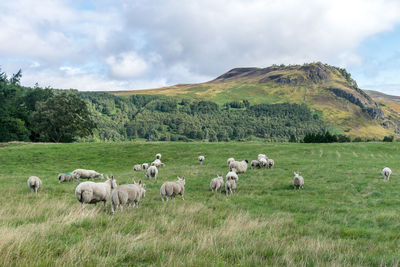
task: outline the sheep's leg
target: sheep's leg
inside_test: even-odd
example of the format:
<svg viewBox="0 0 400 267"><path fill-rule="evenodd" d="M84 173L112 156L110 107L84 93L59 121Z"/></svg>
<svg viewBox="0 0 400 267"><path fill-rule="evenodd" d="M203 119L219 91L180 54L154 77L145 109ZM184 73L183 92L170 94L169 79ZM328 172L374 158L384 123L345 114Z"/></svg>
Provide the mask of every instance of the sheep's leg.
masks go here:
<svg viewBox="0 0 400 267"><path fill-rule="evenodd" d="M184 200L184 194L182 194L182 200Z"/></svg>
<svg viewBox="0 0 400 267"><path fill-rule="evenodd" d="M106 201L103 201L104 206L103 204L104 208L105 212L107 210L106 207Z"/></svg>
<svg viewBox="0 0 400 267"><path fill-rule="evenodd" d="M84 214L84 210L85 206L84 203L81 203L81 210L83 216Z"/></svg>
<svg viewBox="0 0 400 267"><path fill-rule="evenodd" d="M37 186L36 188L35 186L35 192L37 195L38 190Z"/></svg>

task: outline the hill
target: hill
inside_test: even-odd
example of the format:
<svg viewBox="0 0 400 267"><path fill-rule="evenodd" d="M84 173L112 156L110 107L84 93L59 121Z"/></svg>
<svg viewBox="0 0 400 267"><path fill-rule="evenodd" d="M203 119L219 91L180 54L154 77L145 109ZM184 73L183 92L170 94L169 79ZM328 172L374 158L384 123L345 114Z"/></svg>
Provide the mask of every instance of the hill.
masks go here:
<svg viewBox="0 0 400 267"><path fill-rule="evenodd" d="M398 132L396 124L392 121L393 115L386 118L389 114L387 109L383 109L378 103L365 92L359 88L347 70L320 63L312 63L301 65L279 66L275 65L267 68L235 68L211 81L198 84L183 84L155 89L114 92L114 94L126 96L138 94L161 95L210 100L222 105L228 101L238 101L246 99L252 104L265 103L273 104L286 102L299 104L304 103L312 110L321 116L322 120L335 127L336 133L345 133L349 135L381 139L384 135L393 135Z"/></svg>

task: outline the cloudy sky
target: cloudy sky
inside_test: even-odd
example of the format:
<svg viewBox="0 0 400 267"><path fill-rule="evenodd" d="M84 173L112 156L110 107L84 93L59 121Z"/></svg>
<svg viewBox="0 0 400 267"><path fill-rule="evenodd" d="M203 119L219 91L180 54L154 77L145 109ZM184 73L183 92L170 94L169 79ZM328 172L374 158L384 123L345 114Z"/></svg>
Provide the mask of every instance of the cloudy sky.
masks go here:
<svg viewBox="0 0 400 267"><path fill-rule="evenodd" d="M193 83L207 81L233 68L246 66L265 67L274 64L299 64L316 61L347 68L363 89L373 89L400 96L400 0L394 0L183 0L99 0L95 1L83 0L72 1L62 0L14 0L0 2L0 67L8 74L15 73L20 67L23 71L22 84L32 86L37 82L42 86L50 86L56 88L75 88L81 90L127 90L158 87L180 83Z"/></svg>

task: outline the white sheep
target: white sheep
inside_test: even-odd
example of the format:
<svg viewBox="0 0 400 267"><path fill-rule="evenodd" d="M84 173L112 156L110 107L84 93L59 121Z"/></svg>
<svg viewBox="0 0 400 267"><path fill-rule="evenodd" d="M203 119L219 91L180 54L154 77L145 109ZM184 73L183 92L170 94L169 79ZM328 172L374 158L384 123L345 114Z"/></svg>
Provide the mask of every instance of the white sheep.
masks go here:
<svg viewBox="0 0 400 267"><path fill-rule="evenodd" d="M147 185L143 184L141 180L139 180L139 183L136 183L134 179L132 184L127 184L118 186L117 188L112 191L111 198L111 213L114 214L114 206L115 206L117 210L119 206L120 207L122 212L122 205L126 205L126 204L130 205L133 202L137 209L138 208L138 204L140 199L145 197L145 195L146 189L145 191L146 186Z"/></svg>
<svg viewBox="0 0 400 267"><path fill-rule="evenodd" d="M142 169L144 170L148 170L147 169L149 166L149 164L147 163L143 163L142 165Z"/></svg>
<svg viewBox="0 0 400 267"><path fill-rule="evenodd" d="M98 178L102 179L104 178L103 174L97 172L93 170L77 169L71 173L77 176L77 179L85 179Z"/></svg>
<svg viewBox="0 0 400 267"><path fill-rule="evenodd" d="M38 189L41 187L42 183L41 179L39 177L35 176L30 176L27 181L28 185L29 189L30 187L31 192L35 192L36 194L38 193Z"/></svg>
<svg viewBox="0 0 400 267"><path fill-rule="evenodd" d="M236 172L236 169L232 169L232 171L228 172L226 175L226 180L231 179L237 181L238 181L239 178Z"/></svg>
<svg viewBox="0 0 400 267"><path fill-rule="evenodd" d="M198 159L201 165L204 161L205 159L205 156L199 156Z"/></svg>
<svg viewBox="0 0 400 267"><path fill-rule="evenodd" d="M180 195L182 196L182 200L184 200L184 196L185 180L184 175L181 179L178 175L178 180L174 182L166 182L162 185L160 189L160 193L162 201L164 201L164 198L167 202L168 201L168 197L174 197L179 194Z"/></svg>
<svg viewBox="0 0 400 267"><path fill-rule="evenodd" d="M151 164L151 166L160 167L165 166L165 164L160 161L162 160L159 159L154 160Z"/></svg>
<svg viewBox="0 0 400 267"><path fill-rule="evenodd" d="M146 174L145 175L148 179L153 178L156 180L157 180L158 172L158 170L156 166L150 166L147 170Z"/></svg>
<svg viewBox="0 0 400 267"><path fill-rule="evenodd" d="M250 166L252 169L255 168L259 168L263 167L262 162L259 160L252 160Z"/></svg>
<svg viewBox="0 0 400 267"><path fill-rule="evenodd" d="M68 173L61 173L58 175L58 179L59 183L63 182L67 182L75 180L79 180L78 179L76 174Z"/></svg>
<svg viewBox="0 0 400 267"><path fill-rule="evenodd" d="M156 154L156 159L162 160L161 159L162 155L159 153Z"/></svg>
<svg viewBox="0 0 400 267"><path fill-rule="evenodd" d="M227 164L229 168L230 163L235 161L236 160L232 157L227 159Z"/></svg>
<svg viewBox="0 0 400 267"><path fill-rule="evenodd" d="M392 173L391 169L387 167L386 167L382 170L382 174L385 181L387 180L388 181L390 177L390 176Z"/></svg>
<svg viewBox="0 0 400 267"><path fill-rule="evenodd" d="M258 156L258 160L260 160L262 158L266 159L267 161L268 157L264 154L259 154Z"/></svg>
<svg viewBox="0 0 400 267"><path fill-rule="evenodd" d="M76 188L75 193L77 199L82 205L82 212L83 212L85 204L97 204L97 202L103 201L105 208L106 202L109 198L111 194L111 190L117 187L116 181L112 175L110 180L107 176L107 180L104 182L97 183L89 181L80 183Z"/></svg>
<svg viewBox="0 0 400 267"><path fill-rule="evenodd" d="M142 168L143 167L139 164L137 164L133 166L133 170L136 171L140 171Z"/></svg>
<svg viewBox="0 0 400 267"><path fill-rule="evenodd" d="M268 159L267 161L267 165L269 169L273 168L274 166L274 160L272 159Z"/></svg>
<svg viewBox="0 0 400 267"><path fill-rule="evenodd" d="M293 186L295 190L296 188L298 189L303 188L304 184L304 178L299 174L301 173L298 173L294 172Z"/></svg>
<svg viewBox="0 0 400 267"><path fill-rule="evenodd" d="M243 173L247 171L248 164L248 160L247 159L240 162L238 161L231 162L231 164L229 166L230 170L234 169L232 168L236 169L236 173Z"/></svg>
<svg viewBox="0 0 400 267"><path fill-rule="evenodd" d="M236 181L234 179L228 178L225 184L225 186L226 196L231 195L235 192L237 186L236 185Z"/></svg>
<svg viewBox="0 0 400 267"><path fill-rule="evenodd" d="M215 191L216 193L219 189L221 193L221 191L224 185L224 181L222 176L218 175L217 174L217 178L213 178L210 183L210 188L213 192Z"/></svg>
<svg viewBox="0 0 400 267"><path fill-rule="evenodd" d="M260 158L262 159L259 159L260 165L262 167L264 167L268 165L268 160L264 158Z"/></svg>

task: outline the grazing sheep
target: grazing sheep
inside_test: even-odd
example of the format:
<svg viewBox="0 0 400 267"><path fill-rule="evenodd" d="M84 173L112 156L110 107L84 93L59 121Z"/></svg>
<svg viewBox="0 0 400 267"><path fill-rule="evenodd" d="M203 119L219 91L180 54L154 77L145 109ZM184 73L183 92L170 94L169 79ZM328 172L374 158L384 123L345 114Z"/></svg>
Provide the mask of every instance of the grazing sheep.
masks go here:
<svg viewBox="0 0 400 267"><path fill-rule="evenodd" d="M234 179L228 178L227 179L227 180L225 184L225 186L226 196L231 195L235 192L237 186L236 185L236 181Z"/></svg>
<svg viewBox="0 0 400 267"><path fill-rule="evenodd" d="M264 154L259 154L258 156L258 160L262 159L260 158L268 159L268 157Z"/></svg>
<svg viewBox="0 0 400 267"><path fill-rule="evenodd" d="M148 168L149 164L147 163L143 163L142 165L142 169L145 170Z"/></svg>
<svg viewBox="0 0 400 267"><path fill-rule="evenodd" d="M218 175L217 174L217 178L213 178L210 183L210 188L213 192L215 191L216 193L219 189L220 191L221 192L224 185L224 181L222 176Z"/></svg>
<svg viewBox="0 0 400 267"><path fill-rule="evenodd" d="M147 170L146 174L145 174L148 179L153 178L156 180L157 180L158 172L158 170L156 166L150 166Z"/></svg>
<svg viewBox="0 0 400 267"><path fill-rule="evenodd" d="M122 212L122 205L124 205L134 203L134 204L138 209L138 204L140 199L144 197L145 197L145 191L146 185L142 183L141 179L137 184L133 178L133 184L127 184L118 186L117 188L112 191L111 198L111 213L114 214L114 206L115 206L117 210L120 205L121 209Z"/></svg>
<svg viewBox="0 0 400 267"><path fill-rule="evenodd" d="M160 193L162 201L164 201L164 197L166 201L168 201L168 197L174 197L179 194L182 196L182 200L184 200L184 194L185 180L184 175L181 179L178 175L178 180L174 182L166 182L162 185L160 189Z"/></svg>
<svg viewBox="0 0 400 267"><path fill-rule="evenodd" d="M38 193L38 189L41 187L42 183L42 181L36 176L30 176L27 181L28 185L29 189L30 187L31 192L35 192L36 194Z"/></svg>
<svg viewBox="0 0 400 267"><path fill-rule="evenodd" d="M200 163L201 165L205 159L205 157L203 156L199 156L198 159Z"/></svg>
<svg viewBox="0 0 400 267"><path fill-rule="evenodd" d="M156 159L162 160L161 159L162 155L159 153L157 154L156 155Z"/></svg>
<svg viewBox="0 0 400 267"><path fill-rule="evenodd" d="M248 165L248 160L247 159L240 162L236 161L230 163L229 167L231 171L234 167L236 169L236 173L242 173L246 172L248 166L247 163Z"/></svg>
<svg viewBox="0 0 400 267"><path fill-rule="evenodd" d="M143 167L139 164L135 164L137 165L134 165L133 170L136 171L140 171L142 168Z"/></svg>
<svg viewBox="0 0 400 267"><path fill-rule="evenodd" d="M66 173L61 173L58 175L58 179L59 183L63 182L67 182L75 180L79 180L78 179L76 174Z"/></svg>
<svg viewBox="0 0 400 267"><path fill-rule="evenodd" d="M259 160L261 168L262 167L264 167L268 165L268 160L263 158L259 159Z"/></svg>
<svg viewBox="0 0 400 267"><path fill-rule="evenodd" d="M227 173L226 176L226 180L230 179L233 180L238 181L239 177L238 179L238 176L236 172L236 169L233 169L233 170Z"/></svg>
<svg viewBox="0 0 400 267"><path fill-rule="evenodd" d="M228 168L230 164L230 163L235 161L235 159L233 158L228 158L227 161Z"/></svg>
<svg viewBox="0 0 400 267"><path fill-rule="evenodd" d="M162 160L159 159L154 160L151 164L151 166L160 167L165 166L165 164L160 161Z"/></svg>
<svg viewBox="0 0 400 267"><path fill-rule="evenodd" d="M301 173L298 173L294 172L293 186L295 190L296 188L298 189L303 188L304 184L304 178L299 174Z"/></svg>
<svg viewBox="0 0 400 267"><path fill-rule="evenodd" d="M391 169L387 167L386 167L382 170L382 174L385 181L387 180L388 181L390 177L390 176L392 173Z"/></svg>
<svg viewBox="0 0 400 267"><path fill-rule="evenodd" d="M260 161L262 160L252 160L250 166L252 169L255 168L260 168L264 166L262 162Z"/></svg>
<svg viewBox="0 0 400 267"><path fill-rule="evenodd" d="M77 179L85 179L98 178L102 179L104 178L103 174L97 172L93 170L77 169L71 173L77 176Z"/></svg>
<svg viewBox="0 0 400 267"><path fill-rule="evenodd" d="M112 175L110 180L107 176L107 180L104 182L97 183L89 181L80 183L76 188L75 193L77 199L82 205L82 212L83 212L85 204L97 204L97 202L103 201L105 208L106 202L109 198L111 194L111 190L117 187L116 181Z"/></svg>
<svg viewBox="0 0 400 267"><path fill-rule="evenodd" d="M268 167L269 169L273 168L274 164L274 160L272 159L268 159L267 161Z"/></svg>

